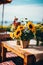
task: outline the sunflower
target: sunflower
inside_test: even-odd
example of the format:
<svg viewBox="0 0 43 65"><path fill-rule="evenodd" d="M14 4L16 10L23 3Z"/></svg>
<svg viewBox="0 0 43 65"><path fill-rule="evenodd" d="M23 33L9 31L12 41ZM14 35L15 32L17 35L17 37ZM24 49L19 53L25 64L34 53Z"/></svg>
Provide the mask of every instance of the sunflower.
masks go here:
<svg viewBox="0 0 43 65"><path fill-rule="evenodd" d="M15 33L10 32L10 36L13 40L14 36L13 34Z"/></svg>
<svg viewBox="0 0 43 65"><path fill-rule="evenodd" d="M32 22L28 22L27 25L27 26L29 29L30 30L33 32L35 32L35 27L33 23Z"/></svg>
<svg viewBox="0 0 43 65"><path fill-rule="evenodd" d="M20 30L18 29L16 29L14 33L15 38L20 38L21 34L22 34Z"/></svg>
<svg viewBox="0 0 43 65"><path fill-rule="evenodd" d="M23 30L24 28L24 26L23 25L19 25L17 29Z"/></svg>

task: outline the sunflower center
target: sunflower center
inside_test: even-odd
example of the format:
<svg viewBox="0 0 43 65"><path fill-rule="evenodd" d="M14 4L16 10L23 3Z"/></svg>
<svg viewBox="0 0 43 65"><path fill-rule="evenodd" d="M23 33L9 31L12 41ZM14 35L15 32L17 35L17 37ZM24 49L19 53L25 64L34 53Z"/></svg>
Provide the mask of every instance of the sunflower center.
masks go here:
<svg viewBox="0 0 43 65"><path fill-rule="evenodd" d="M23 27L20 27L21 30Z"/></svg>
<svg viewBox="0 0 43 65"><path fill-rule="evenodd" d="M31 28L33 28L31 24L28 26Z"/></svg>
<svg viewBox="0 0 43 65"><path fill-rule="evenodd" d="M20 32L19 30L17 33L17 36Z"/></svg>

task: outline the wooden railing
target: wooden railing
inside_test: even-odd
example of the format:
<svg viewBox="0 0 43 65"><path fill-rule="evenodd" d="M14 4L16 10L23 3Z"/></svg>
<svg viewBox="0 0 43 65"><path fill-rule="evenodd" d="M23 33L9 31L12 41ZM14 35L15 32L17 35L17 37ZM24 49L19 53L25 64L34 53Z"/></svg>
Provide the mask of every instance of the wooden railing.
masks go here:
<svg viewBox="0 0 43 65"><path fill-rule="evenodd" d="M6 40L11 39L9 34L0 34L0 41L2 41Z"/></svg>

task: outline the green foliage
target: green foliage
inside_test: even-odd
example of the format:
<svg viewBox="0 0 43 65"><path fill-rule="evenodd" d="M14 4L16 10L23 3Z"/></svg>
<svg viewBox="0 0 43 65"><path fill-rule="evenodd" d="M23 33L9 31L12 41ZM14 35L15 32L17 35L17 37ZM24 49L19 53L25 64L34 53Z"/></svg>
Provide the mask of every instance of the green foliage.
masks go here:
<svg viewBox="0 0 43 65"><path fill-rule="evenodd" d="M37 29L36 32L36 39L43 41L43 31L42 31L39 29Z"/></svg>
<svg viewBox="0 0 43 65"><path fill-rule="evenodd" d="M34 35L32 31L30 30L26 30L28 31L23 31L21 36L21 40L29 40L34 38Z"/></svg>

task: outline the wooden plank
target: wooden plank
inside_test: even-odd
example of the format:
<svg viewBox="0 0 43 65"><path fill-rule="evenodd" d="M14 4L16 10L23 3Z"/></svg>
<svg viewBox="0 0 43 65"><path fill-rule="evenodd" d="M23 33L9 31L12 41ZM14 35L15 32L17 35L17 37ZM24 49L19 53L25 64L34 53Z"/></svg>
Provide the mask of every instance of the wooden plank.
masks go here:
<svg viewBox="0 0 43 65"><path fill-rule="evenodd" d="M27 59L28 55L32 55L29 53L28 53L24 50L18 45L11 46L11 45L4 42L2 42L2 46L8 49L10 50L8 51L11 51L19 56L24 59L24 64L22 65L27 65ZM3 53L4 53L4 52L3 51Z"/></svg>
<svg viewBox="0 0 43 65"><path fill-rule="evenodd" d="M6 54L7 50L2 44L2 51L1 55L2 57L2 61L5 61L6 59Z"/></svg>
<svg viewBox="0 0 43 65"><path fill-rule="evenodd" d="M8 49L10 50L8 51L11 51L16 54L22 58L24 58L24 56L20 51L20 49L19 51L17 47L12 47L4 43L2 43L2 46Z"/></svg>
<svg viewBox="0 0 43 65"><path fill-rule="evenodd" d="M8 39L12 39L11 38L9 34L1 34L0 32L0 41L4 40L3 41Z"/></svg>
<svg viewBox="0 0 43 65"><path fill-rule="evenodd" d="M27 65L28 64L28 62L33 62L34 63L35 62L35 58L37 60L38 57L38 60L40 60L43 59L43 50L39 50L35 48L25 48L24 50L23 48L20 47L20 46L15 44L15 45L12 45L13 42L11 43L12 42L8 43L8 41L5 42L2 42L3 47L4 47L10 50L9 51L11 51L19 56L24 59L24 65ZM32 56L33 55L33 56ZM41 56L42 56L42 57ZM40 58L41 57L41 58ZM32 64L32 63L31 64Z"/></svg>

